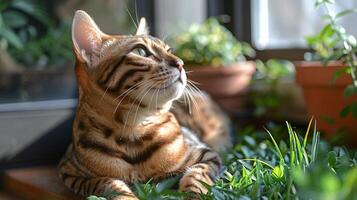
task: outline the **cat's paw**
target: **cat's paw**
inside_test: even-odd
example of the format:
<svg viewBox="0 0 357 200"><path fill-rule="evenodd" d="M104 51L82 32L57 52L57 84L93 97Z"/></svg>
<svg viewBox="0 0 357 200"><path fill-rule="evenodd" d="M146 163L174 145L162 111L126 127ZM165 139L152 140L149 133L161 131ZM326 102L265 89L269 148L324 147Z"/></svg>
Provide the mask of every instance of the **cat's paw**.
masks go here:
<svg viewBox="0 0 357 200"><path fill-rule="evenodd" d="M197 194L205 194L209 191L208 190L206 185L210 185L210 186L214 184L214 179L208 169L208 166L203 164L198 164L193 168L189 169L181 179L179 185L179 190L185 192L191 192Z"/></svg>
<svg viewBox="0 0 357 200"><path fill-rule="evenodd" d="M128 195L129 196L123 195L119 195L121 196L117 196L112 198L107 198L110 200L138 200L140 199L135 196L131 195L130 196Z"/></svg>

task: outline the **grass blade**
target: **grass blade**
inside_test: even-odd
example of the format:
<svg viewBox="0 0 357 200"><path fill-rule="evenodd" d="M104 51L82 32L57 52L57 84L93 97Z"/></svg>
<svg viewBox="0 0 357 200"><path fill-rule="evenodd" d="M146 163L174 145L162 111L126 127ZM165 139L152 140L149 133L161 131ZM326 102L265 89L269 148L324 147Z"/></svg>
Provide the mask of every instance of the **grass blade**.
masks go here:
<svg viewBox="0 0 357 200"><path fill-rule="evenodd" d="M300 141L298 137L298 136L295 131L293 133L295 138L296 144L295 142L296 146L299 160L299 164L301 164L303 159L303 153Z"/></svg>
<svg viewBox="0 0 357 200"><path fill-rule="evenodd" d="M290 167L293 167L295 165L296 157L297 157L296 154L296 150L295 137L294 137L292 129L289 123L287 121L286 124L288 130L290 146Z"/></svg>
<svg viewBox="0 0 357 200"><path fill-rule="evenodd" d="M314 128L313 136L312 147L312 162L315 161L315 160L317 156L318 147L319 143L319 133L320 132L316 131L316 121L315 119Z"/></svg>
<svg viewBox="0 0 357 200"><path fill-rule="evenodd" d="M305 150L306 147L307 141L311 126L313 119L313 118L312 116L309 122L308 126L304 139L303 147Z"/></svg>
<svg viewBox="0 0 357 200"><path fill-rule="evenodd" d="M264 128L266 130L270 137L277 151L279 158L284 161L284 158L279 148L279 147L276 142L274 138L268 129Z"/></svg>

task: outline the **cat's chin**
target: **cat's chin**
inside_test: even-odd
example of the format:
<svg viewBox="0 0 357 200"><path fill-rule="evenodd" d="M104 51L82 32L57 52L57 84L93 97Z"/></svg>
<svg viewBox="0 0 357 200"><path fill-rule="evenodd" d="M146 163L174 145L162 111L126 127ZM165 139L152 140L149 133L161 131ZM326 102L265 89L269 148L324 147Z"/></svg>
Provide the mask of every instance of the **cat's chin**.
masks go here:
<svg viewBox="0 0 357 200"><path fill-rule="evenodd" d="M172 80L172 82L168 83L165 86L164 84L159 87L152 87L148 90L146 92L144 91L138 91L138 93L133 95L135 95L137 100L142 102L146 105L147 105L149 109L151 108L156 110L166 104L180 98L182 96L186 86L187 82L187 80L185 72L183 71L179 76Z"/></svg>
<svg viewBox="0 0 357 200"><path fill-rule="evenodd" d="M169 102L171 102L181 97L183 93L185 87L185 83L180 80L178 80L166 87L155 89L148 91L146 95L137 99L142 101L147 106L156 110Z"/></svg>

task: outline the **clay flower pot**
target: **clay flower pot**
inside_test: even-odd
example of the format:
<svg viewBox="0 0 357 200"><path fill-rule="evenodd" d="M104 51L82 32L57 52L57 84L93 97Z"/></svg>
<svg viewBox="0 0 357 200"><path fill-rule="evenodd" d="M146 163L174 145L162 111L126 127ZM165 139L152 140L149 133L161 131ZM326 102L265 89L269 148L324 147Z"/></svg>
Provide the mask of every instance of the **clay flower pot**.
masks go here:
<svg viewBox="0 0 357 200"><path fill-rule="evenodd" d="M216 67L208 66L202 66L186 67L187 71L188 79L198 83L196 86L210 94L226 111L233 111L240 110L244 105L244 95L255 72L255 63L251 61L247 61L229 65L229 66Z"/></svg>
<svg viewBox="0 0 357 200"><path fill-rule="evenodd" d="M230 96L234 96L240 93L245 90L248 86L253 75L255 71L255 62L248 61L244 62L229 65L229 66L216 67L208 66L202 66L188 67L186 71L193 71L188 73L188 78L198 83L197 86L207 92L213 96L226 97Z"/></svg>
<svg viewBox="0 0 357 200"><path fill-rule="evenodd" d="M341 128L345 128L349 134L357 133L357 120L350 115L345 118L340 117L341 110L346 106L357 100L356 96L348 98L343 97L343 93L346 86L352 83L351 77L345 74L341 75L333 84L332 81L333 77L336 72L343 67L342 62L330 62L327 66L323 66L320 62L300 61L302 62L295 62L296 70L296 81L302 88L307 109L309 114L317 118L317 125L318 129L324 131L327 135L329 137ZM356 139L350 135L351 142L357 145ZM326 122L326 117L332 119L333 123Z"/></svg>

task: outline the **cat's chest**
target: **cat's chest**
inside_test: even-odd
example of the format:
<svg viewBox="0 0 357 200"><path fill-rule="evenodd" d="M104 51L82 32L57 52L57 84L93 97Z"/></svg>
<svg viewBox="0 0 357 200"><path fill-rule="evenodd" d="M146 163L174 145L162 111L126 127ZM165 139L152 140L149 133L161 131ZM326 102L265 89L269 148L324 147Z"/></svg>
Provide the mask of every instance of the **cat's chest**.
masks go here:
<svg viewBox="0 0 357 200"><path fill-rule="evenodd" d="M156 176L161 176L166 173L170 173L176 169L177 164L181 161L185 154L186 146L185 148L184 137L181 132L181 128L176 121L170 120L152 126L145 129L145 132L140 133L140 136L133 140L129 140L122 138L116 138L115 142L119 150L124 154L121 158L122 167L121 169L125 171L123 174L127 174L130 180L144 180Z"/></svg>

